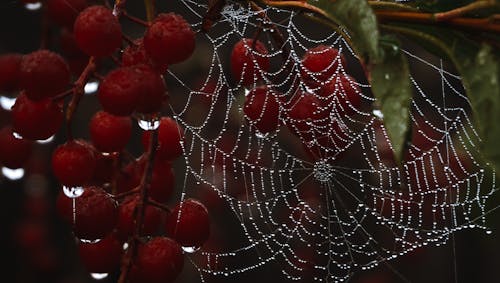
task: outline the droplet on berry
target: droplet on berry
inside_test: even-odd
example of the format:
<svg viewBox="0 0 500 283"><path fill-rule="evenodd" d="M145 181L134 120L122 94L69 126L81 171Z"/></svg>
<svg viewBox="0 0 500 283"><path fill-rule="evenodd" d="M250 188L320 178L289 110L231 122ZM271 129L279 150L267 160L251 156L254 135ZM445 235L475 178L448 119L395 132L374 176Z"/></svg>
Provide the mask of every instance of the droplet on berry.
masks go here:
<svg viewBox="0 0 500 283"><path fill-rule="evenodd" d="M175 122L176 121L169 117L163 117L160 121L160 125L158 128L158 144L157 153L159 158L169 160L173 160L181 156L183 152L181 144L184 138L184 131L182 127ZM144 148L147 150L149 147L151 136L151 131L145 131L143 134L142 141Z"/></svg>
<svg viewBox="0 0 500 283"><path fill-rule="evenodd" d="M46 140L55 134L60 127L63 121L63 116L62 107L54 102L50 99L45 99L38 101L33 101L27 98L25 94L21 92L12 108L12 116L13 130L18 134L24 138L32 140Z"/></svg>
<svg viewBox="0 0 500 283"><path fill-rule="evenodd" d="M205 206L197 200L191 199L187 199L177 205L172 211L168 217L166 223L166 232L179 243L182 247L195 247L193 248L201 247L208 238L210 233L210 222L208 212Z"/></svg>
<svg viewBox="0 0 500 283"><path fill-rule="evenodd" d="M98 111L92 118L89 125L91 138L93 144L100 152L119 152L123 150L127 144L131 136L132 128L132 123L130 117L123 117L115 116L104 111Z"/></svg>
<svg viewBox="0 0 500 283"><path fill-rule="evenodd" d="M52 168L55 175L62 184L69 187L73 187L85 185L92 179L96 162L93 147L84 141L78 140L71 140L59 146L54 152L52 158Z"/></svg>
<svg viewBox="0 0 500 283"><path fill-rule="evenodd" d="M96 243L90 243L82 241L79 241L78 245L79 255L82 262L89 273L107 273L112 272L119 266L123 252L121 241L112 233Z"/></svg>
<svg viewBox="0 0 500 283"><path fill-rule="evenodd" d="M84 188L80 186L75 187L67 186L63 186L63 193L69 198L77 198L81 196L84 192Z"/></svg>
<svg viewBox="0 0 500 283"><path fill-rule="evenodd" d="M90 240L102 239L114 229L116 224L118 213L116 203L110 195L105 192L101 187L85 187L83 195L78 198L71 199L61 192L58 197L57 202L57 209L61 217L68 222L72 224L75 234L79 239Z"/></svg>

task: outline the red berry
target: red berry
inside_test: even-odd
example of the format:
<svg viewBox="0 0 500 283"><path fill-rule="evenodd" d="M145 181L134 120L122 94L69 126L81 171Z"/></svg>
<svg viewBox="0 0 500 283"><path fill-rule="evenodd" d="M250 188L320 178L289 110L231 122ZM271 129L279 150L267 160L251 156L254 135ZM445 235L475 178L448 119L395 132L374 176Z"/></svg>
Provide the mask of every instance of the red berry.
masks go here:
<svg viewBox="0 0 500 283"><path fill-rule="evenodd" d="M54 96L64 91L70 82L70 78L71 76L69 67L65 60L59 55L47 50L39 50L24 56L20 68L20 80L21 86L26 92L26 96L33 100L38 100Z"/></svg>
<svg viewBox="0 0 500 283"><path fill-rule="evenodd" d="M151 181L148 193L151 198L158 202L165 202L169 199L173 192L175 184L175 179L174 172L171 165L170 161L159 159L155 159L153 166Z"/></svg>
<svg viewBox="0 0 500 283"><path fill-rule="evenodd" d="M75 39L74 34L71 30L64 28L65 29L61 29L59 41L59 45L61 49L61 53L68 57L72 58L77 57L88 57L78 46Z"/></svg>
<svg viewBox="0 0 500 283"><path fill-rule="evenodd" d="M80 258L87 271L91 273L108 273L112 272L119 267L121 261L121 257L123 253L123 244L118 240L114 234L110 234L96 243L83 242L79 241L78 247Z"/></svg>
<svg viewBox="0 0 500 283"><path fill-rule="evenodd" d="M111 72L104 78L99 87L98 98L105 112L118 116L128 116L133 112L142 94L143 86L140 81L140 77L138 74L138 69L135 67L125 67L116 69Z"/></svg>
<svg viewBox="0 0 500 283"><path fill-rule="evenodd" d="M167 64L169 65L182 62L189 58L195 50L195 35L187 21L181 16L174 13L169 13L167 14L160 14L146 32L144 39L144 47L146 51L156 64L162 65Z"/></svg>
<svg viewBox="0 0 500 283"><path fill-rule="evenodd" d="M22 55L16 54L10 53L12 54L5 54L0 56L0 91L5 92L11 92L15 91L19 89L20 78L21 74L20 69L22 59Z"/></svg>
<svg viewBox="0 0 500 283"><path fill-rule="evenodd" d="M52 21L58 24L58 25L72 28L74 22L79 13L87 6L87 0L47 0L46 4L48 15Z"/></svg>
<svg viewBox="0 0 500 283"><path fill-rule="evenodd" d="M271 89L266 86L261 86L251 90L246 97L244 105L244 112L251 122L257 129L260 133L268 133L277 129L279 124L280 108L276 93Z"/></svg>
<svg viewBox="0 0 500 283"><path fill-rule="evenodd" d="M311 138L316 126L327 123L328 114L321 107L321 102L314 94L305 92L298 92L291 100L289 103L289 108L287 125L291 131L300 136L307 139Z"/></svg>
<svg viewBox="0 0 500 283"><path fill-rule="evenodd" d="M75 140L71 140L57 147L52 156L52 168L55 175L62 184L69 187L85 185L92 179L96 163L93 148L84 141Z"/></svg>
<svg viewBox="0 0 500 283"><path fill-rule="evenodd" d="M137 161L133 161L124 167L120 173L117 180L117 191L120 193L129 191L135 188L140 184L144 171L143 163L142 159Z"/></svg>
<svg viewBox="0 0 500 283"><path fill-rule="evenodd" d="M136 111L140 113L147 114L155 113L160 111L163 104L167 100L166 91L166 86L163 77L149 66L147 65L137 65L135 68L139 71L140 81L142 88L141 94L139 97L136 107Z"/></svg>
<svg viewBox="0 0 500 283"><path fill-rule="evenodd" d="M55 103L50 99L46 99L38 101L30 101L23 92L18 97L12 109L13 130L24 138L32 140L44 140L50 137L56 133L60 127L63 121L63 114L61 106Z"/></svg>
<svg viewBox="0 0 500 283"><path fill-rule="evenodd" d="M302 59L302 65L301 74L304 81L310 88L315 88L329 81L334 74L338 72L339 66L345 66L345 60L344 56L338 50L330 46L320 45L318 46L307 50Z"/></svg>
<svg viewBox="0 0 500 283"><path fill-rule="evenodd" d="M263 43L257 40L255 44L253 39L241 39L233 48L231 58L231 68L232 74L235 80L242 83L245 87L251 85L262 78L263 74L269 70L270 63L267 49Z"/></svg>
<svg viewBox="0 0 500 283"><path fill-rule="evenodd" d="M184 131L182 127L175 122L176 121L169 117L164 117L160 119L160 124L158 130L158 144L157 153L159 158L169 160L173 160L181 156L183 152L181 142L184 138ZM148 149L149 147L151 136L151 132L146 130L143 134L142 141L144 148Z"/></svg>
<svg viewBox="0 0 500 283"><path fill-rule="evenodd" d="M361 104L361 91L357 85L355 79L348 75L339 74L333 76L330 82L321 88L319 95L326 99L326 101L336 101L332 104L334 104L337 110L338 111L342 111L347 114L350 115L354 114L356 110L360 108Z"/></svg>
<svg viewBox="0 0 500 283"><path fill-rule="evenodd" d="M83 194L79 197L74 199L68 197L61 191L57 200L57 209L62 218L72 225L76 236L81 239L91 240L102 239L112 231L116 225L118 213L116 203L110 195L105 192L102 188L96 187L86 187Z"/></svg>
<svg viewBox="0 0 500 283"><path fill-rule="evenodd" d="M82 11L77 18L74 24L74 32L76 41L81 50L83 50L87 55L92 56L102 57L111 55L115 51L120 48L122 40L122 33L120 23L110 10L103 6L91 6Z"/></svg>
<svg viewBox="0 0 500 283"><path fill-rule="evenodd" d="M92 180L91 184L101 185L107 183L111 183L113 177L114 171L114 159L112 155L105 155L98 152L95 152L96 163Z"/></svg>
<svg viewBox="0 0 500 283"><path fill-rule="evenodd" d="M13 132L11 127L7 126L0 130L0 162L2 165L13 169L22 167L24 163L28 160L31 155L32 151L32 142L14 137Z"/></svg>
<svg viewBox="0 0 500 283"><path fill-rule="evenodd" d="M167 71L168 65L164 63L158 62L154 63L148 55L144 47L143 39L135 40L135 45L130 45L124 49L122 56L122 66L126 67L131 66L144 64L152 66L158 73L163 73Z"/></svg>
<svg viewBox="0 0 500 283"><path fill-rule="evenodd" d="M182 270L184 265L184 256L181 247L172 239L164 237L156 237L138 247L137 256L131 271L131 282L136 283L162 283L173 282L178 276Z"/></svg>
<svg viewBox="0 0 500 283"><path fill-rule="evenodd" d="M130 236L134 234L136 224L137 224L138 215L137 208L139 200L139 196L127 198L124 202L120 204L119 209L118 222L116 227L118 234L120 238L126 240ZM142 228L141 229L141 235L145 236L152 235L157 231L161 223L162 211L158 208L150 205L146 205L145 208Z"/></svg>
<svg viewBox="0 0 500 283"><path fill-rule="evenodd" d="M89 125L91 138L92 142L96 148L102 152L121 152L127 144L131 136L132 126L131 119L128 117L121 117L113 115L103 111L98 111L92 118Z"/></svg>
<svg viewBox="0 0 500 283"><path fill-rule="evenodd" d="M177 205L169 215L167 218L166 226L166 230L169 236L170 235L181 245L185 247L201 247L208 238L210 233L210 222L208 212L205 206L196 200L192 199L187 199Z"/></svg>

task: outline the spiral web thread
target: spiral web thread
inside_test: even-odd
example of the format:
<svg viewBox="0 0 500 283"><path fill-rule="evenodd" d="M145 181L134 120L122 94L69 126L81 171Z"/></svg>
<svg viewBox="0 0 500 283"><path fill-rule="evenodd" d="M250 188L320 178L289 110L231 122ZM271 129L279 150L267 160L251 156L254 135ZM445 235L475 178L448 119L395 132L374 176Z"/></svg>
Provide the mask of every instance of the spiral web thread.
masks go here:
<svg viewBox="0 0 500 283"><path fill-rule="evenodd" d="M185 129L184 153L186 170L181 198L190 196L194 187L201 184L207 186L225 200L240 224L245 236L239 248L224 252L213 252L202 249L190 258L204 283L207 278L236 276L275 263L288 281L311 282L340 282L348 280L355 272L372 268L422 246L445 244L455 231L470 228L486 229L486 201L495 191L495 172L481 162L476 150L479 139L469 117L470 107L458 76L446 71L441 61L422 59L415 52L405 51L411 66L414 97L411 105L412 139L402 165L397 165L392 156L390 143L381 121L381 112L373 109L375 101L367 83L362 83L362 78L351 82L361 90L361 108L341 104L335 97L346 96L340 85L330 99L331 112L325 123L307 122L313 130L312 140L293 136L285 125L276 132L266 135L259 134L243 114L242 105L247 90L235 82L227 68L229 53L234 43L243 38L253 38L258 28L264 28L258 38L268 47L272 67L268 73L261 70L266 84L280 90L289 101L298 88L306 89L301 80L301 57L306 49L321 44L334 46L351 62L359 64L348 45L338 34L329 32L318 38L309 36L296 12L271 8L263 9L286 39L284 46L277 46L270 35L271 30L266 20L248 6L229 2L222 12L222 17L200 41L211 48L209 69L200 88L195 88L173 70L167 75L187 98L182 105L173 107L174 117ZM195 30L199 30L207 7L205 2L183 0L184 10ZM302 148L301 142L305 143L316 159L309 158ZM333 143L326 148L318 141L323 137ZM424 83L430 82L440 91L429 90ZM354 110L352 115L345 115L345 106ZM216 91L204 91L211 82ZM340 66L336 73L346 73L345 66ZM330 127L334 120L338 127ZM280 120L287 122L286 114ZM283 114L286 107L281 104Z"/></svg>

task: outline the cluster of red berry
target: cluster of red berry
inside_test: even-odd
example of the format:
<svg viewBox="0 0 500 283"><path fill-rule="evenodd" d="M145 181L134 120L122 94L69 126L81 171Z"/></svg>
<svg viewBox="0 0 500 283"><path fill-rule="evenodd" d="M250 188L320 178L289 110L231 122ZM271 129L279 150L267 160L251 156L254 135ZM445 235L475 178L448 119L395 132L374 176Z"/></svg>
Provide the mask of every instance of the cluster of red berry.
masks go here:
<svg viewBox="0 0 500 283"><path fill-rule="evenodd" d="M0 130L0 163L9 168L21 168L29 157L33 141L47 139L57 133L66 119L68 140L53 152L52 161L53 173L64 187L57 200L58 211L65 220L70 223L77 238L81 259L90 273L111 273L121 266L121 274L133 282L172 282L182 270L184 262L183 247L186 252L200 247L209 237L209 217L206 207L195 199L186 199L171 209L165 205L173 193L175 180L172 162L182 155L183 129L171 116L160 117L160 113L168 98L166 85L163 76L169 65L179 63L190 57L195 48L195 34L186 20L182 16L172 13L160 14L146 26L144 37L135 41L128 40L130 45L122 50L120 65L101 79L95 72L100 61L114 56L121 49L124 36L119 18L125 11L117 4L113 9L103 6L88 6L87 0L48 0L43 2L50 20L61 26L61 48L68 51L68 58L88 58L88 62L70 88L73 69L61 55L44 49L25 55L9 54L0 57L0 90L7 92L20 92L11 111L12 125ZM89 125L91 142L73 138L71 130L72 117L83 94L85 85L93 74L101 80L98 91L98 98L103 110L93 116ZM132 132L132 117L150 120L151 128L143 133L144 154L137 159L130 158L128 163L122 153L130 140ZM66 97L72 98L65 104Z"/></svg>
<svg viewBox="0 0 500 283"><path fill-rule="evenodd" d="M281 125L280 121L284 121L289 129L301 139L307 151L316 157L327 157L326 151L335 152L347 145L348 139L346 132L346 126L339 120L343 117L355 114L361 106L361 92L354 78L344 73L346 61L343 55L336 49L330 46L321 45L308 49L302 58L300 73L304 88L299 87L291 97L287 97L266 84L260 84L270 67L270 63L267 49L261 41L250 39L243 39L234 46L231 57L231 69L236 81L247 87L258 85L248 92L244 106L244 113L251 123L260 134L266 134L274 131Z"/></svg>

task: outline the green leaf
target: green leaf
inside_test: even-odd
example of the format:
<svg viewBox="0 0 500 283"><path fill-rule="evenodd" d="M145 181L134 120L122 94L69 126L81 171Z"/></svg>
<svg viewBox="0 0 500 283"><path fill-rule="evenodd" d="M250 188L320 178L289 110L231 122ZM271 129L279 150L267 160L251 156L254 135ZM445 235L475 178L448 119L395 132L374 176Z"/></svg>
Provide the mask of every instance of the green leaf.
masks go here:
<svg viewBox="0 0 500 283"><path fill-rule="evenodd" d="M397 32L405 35L417 40L424 47L432 44L431 53L436 48L440 49L440 54L444 54L456 67L462 78L462 82L467 93L472 108L475 125L482 140L480 150L484 158L495 167L497 171L500 170L500 147L498 144L500 140L500 127L498 124L500 120L500 65L498 56L492 47L485 44L480 45L468 39L463 35L457 32L442 28L431 28L427 26L411 25L400 25L396 26L384 25L383 28L393 32Z"/></svg>
<svg viewBox="0 0 500 283"><path fill-rule="evenodd" d="M361 57L370 62L372 61L376 62L380 60L381 56L379 46L379 40L380 36L378 28L377 19L372 9L366 0L339 0L335 1L327 0L320 0L316 1L310 1L309 4L321 9L328 14L328 18L346 29L355 48Z"/></svg>
<svg viewBox="0 0 500 283"><path fill-rule="evenodd" d="M481 150L486 159L492 163L498 172L500 169L500 148L499 144L500 138L500 127L498 124L500 120L500 84L499 79L500 69L498 59L492 52L491 46L483 45L475 57L464 62L462 74L465 86L469 93L469 99L472 106L474 118L482 139L482 143Z"/></svg>
<svg viewBox="0 0 500 283"><path fill-rule="evenodd" d="M410 122L410 105L412 97L412 91L408 63L398 44L393 39L393 42L382 42L381 45L383 52L383 59L380 63L372 65L371 74L371 87L381 111L383 114L383 121L392 145L394 152L396 161L401 162L408 134Z"/></svg>

